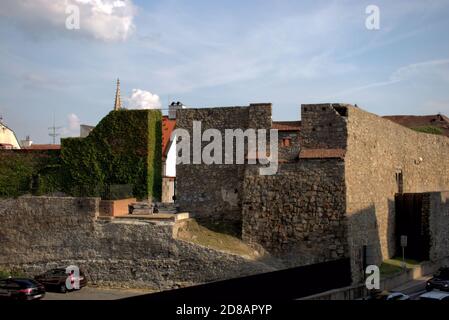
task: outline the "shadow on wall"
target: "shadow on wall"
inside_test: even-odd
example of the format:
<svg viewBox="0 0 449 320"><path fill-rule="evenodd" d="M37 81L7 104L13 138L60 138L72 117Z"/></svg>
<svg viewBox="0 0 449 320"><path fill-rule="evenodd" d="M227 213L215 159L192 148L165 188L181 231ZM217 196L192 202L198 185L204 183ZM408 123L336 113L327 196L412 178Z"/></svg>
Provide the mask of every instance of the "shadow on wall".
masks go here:
<svg viewBox="0 0 449 320"><path fill-rule="evenodd" d="M229 220L229 221L222 219L223 220L217 219L212 219L208 217L196 217L195 219L198 224L212 231L232 236L241 239L242 237L242 221L234 220Z"/></svg>
<svg viewBox="0 0 449 320"><path fill-rule="evenodd" d="M156 147L152 158L149 158L149 164L147 168L152 168L153 172L152 181L149 181L149 188L152 188L151 194L155 199L153 200L161 200L162 194L162 163L160 159L162 159L162 147ZM150 119L151 125L155 126L154 132L158 133L162 132L162 125L161 121L155 121L152 119ZM153 137L149 134L149 139L162 139L158 135L157 137ZM159 144L151 142L150 145L153 146Z"/></svg>
<svg viewBox="0 0 449 320"><path fill-rule="evenodd" d="M428 200L428 207L430 234L430 258L434 261L438 261L445 258L449 255L449 228L446 227L449 225L449 191L442 191L444 192L431 193L427 196Z"/></svg>
<svg viewBox="0 0 449 320"><path fill-rule="evenodd" d="M376 208L374 204L366 208L356 212L347 217L348 239L352 273L353 283L357 283L362 282L365 277L365 270L368 265L376 265L380 266L382 259L381 241L379 235L379 224L376 215Z"/></svg>

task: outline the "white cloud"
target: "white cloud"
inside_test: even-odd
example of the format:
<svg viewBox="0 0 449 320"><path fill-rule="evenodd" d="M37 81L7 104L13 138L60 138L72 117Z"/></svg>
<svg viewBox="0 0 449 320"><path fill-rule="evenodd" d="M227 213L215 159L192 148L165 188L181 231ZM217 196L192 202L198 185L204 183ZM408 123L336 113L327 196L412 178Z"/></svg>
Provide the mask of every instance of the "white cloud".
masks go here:
<svg viewBox="0 0 449 320"><path fill-rule="evenodd" d="M80 125L81 123L79 118L76 114L72 113L71 113L67 115L67 121L66 126L63 127L61 132L63 137L79 136L80 130Z"/></svg>
<svg viewBox="0 0 449 320"><path fill-rule="evenodd" d="M128 108L133 109L157 109L161 108L161 104L160 97L156 94L151 93L151 92L139 89L133 89L131 97L128 100Z"/></svg>
<svg viewBox="0 0 449 320"><path fill-rule="evenodd" d="M28 32L36 36L42 36L49 32L57 31L62 32L66 35L80 33L89 37L105 41L115 41L126 40L133 32L135 28L133 21L136 10L132 0L66 0L62 1L46 0L35 0L31 1L23 0L3 0L0 9L0 16L11 18L14 23L24 28ZM69 15L66 12L67 5L74 5L78 6L80 13L80 30L70 30L66 29L66 20Z"/></svg>
<svg viewBox="0 0 449 320"><path fill-rule="evenodd" d="M70 114L69 114L67 118L68 120L69 129L72 130L80 129L79 128L80 124L80 120L78 116L76 114L72 113Z"/></svg>
<svg viewBox="0 0 449 320"><path fill-rule="evenodd" d="M428 77L436 77L442 79L440 80L449 81L449 74L448 76L449 68L449 59L441 59L439 60L435 60L427 61L419 63L411 64L400 68L393 73L390 77L391 81L401 81L416 78L422 79Z"/></svg>
<svg viewBox="0 0 449 320"><path fill-rule="evenodd" d="M383 81L375 82L346 90L333 96L339 96L346 95L361 91L378 87L382 87L408 81L419 82L422 86L427 82L432 84L449 82L449 59L440 59L438 60L433 60L416 63L403 66L397 69L391 74L387 80Z"/></svg>
<svg viewBox="0 0 449 320"><path fill-rule="evenodd" d="M172 58L169 64L157 64L150 70L158 80L159 90L163 92L184 93L199 89L263 79L264 83L268 82L300 80L330 76L352 72L355 68L351 63L337 61L334 57L341 40L354 23L354 15L359 14L358 10L350 10L335 3L329 5L321 6L316 10L297 10L283 14L281 20L275 12L270 18L256 20L243 26L235 23L232 19L215 20L215 17L204 20L199 19L189 24L184 23L189 17L183 12L169 10L151 14L146 18L154 22L148 31L162 34L157 43L149 41L152 47Z"/></svg>

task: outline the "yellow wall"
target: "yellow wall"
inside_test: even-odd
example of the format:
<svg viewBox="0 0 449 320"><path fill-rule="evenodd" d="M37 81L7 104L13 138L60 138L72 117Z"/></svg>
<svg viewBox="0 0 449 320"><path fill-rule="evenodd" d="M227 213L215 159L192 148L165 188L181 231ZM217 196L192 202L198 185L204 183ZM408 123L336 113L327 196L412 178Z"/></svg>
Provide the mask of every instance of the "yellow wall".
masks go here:
<svg viewBox="0 0 449 320"><path fill-rule="evenodd" d="M20 149L20 146L13 131L1 124L0 125L0 144L9 144L13 145L13 148L18 149Z"/></svg>

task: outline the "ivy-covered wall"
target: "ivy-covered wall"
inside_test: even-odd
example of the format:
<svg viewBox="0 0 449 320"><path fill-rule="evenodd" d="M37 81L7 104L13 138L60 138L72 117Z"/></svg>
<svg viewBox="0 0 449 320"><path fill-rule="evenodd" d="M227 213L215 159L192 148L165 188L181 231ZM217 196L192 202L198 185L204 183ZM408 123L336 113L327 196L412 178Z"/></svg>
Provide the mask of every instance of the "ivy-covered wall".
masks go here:
<svg viewBox="0 0 449 320"><path fill-rule="evenodd" d="M161 199L161 172L162 168L161 143L162 138L161 123L162 116L160 110L121 110L110 112L95 128L86 138L70 138L62 139L61 152L62 166L66 171L66 180L71 182L66 184L66 192L76 196L100 196L104 198L114 198L132 196L142 199L150 198Z"/></svg>
<svg viewBox="0 0 449 320"><path fill-rule="evenodd" d="M0 197L17 197L21 195L31 193L37 195L53 193L62 190L63 186L60 152L56 150L43 151L25 150L14 151L10 150L2 150L0 153Z"/></svg>
<svg viewBox="0 0 449 320"><path fill-rule="evenodd" d="M38 195L59 192L74 196L92 196L113 199L131 197L160 200L161 196L162 172L162 135L161 122L162 116L160 110L122 110L110 112L86 138L66 138L61 140L61 151L46 151L42 152L22 151L0 151L0 197L15 197L24 194L33 194Z"/></svg>

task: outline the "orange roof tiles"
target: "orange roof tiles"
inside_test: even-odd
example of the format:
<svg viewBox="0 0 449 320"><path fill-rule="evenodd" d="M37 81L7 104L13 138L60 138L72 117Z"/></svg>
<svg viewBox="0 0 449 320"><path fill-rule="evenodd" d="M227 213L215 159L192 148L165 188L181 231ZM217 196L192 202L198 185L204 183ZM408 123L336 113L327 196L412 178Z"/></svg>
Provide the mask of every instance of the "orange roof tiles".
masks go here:
<svg viewBox="0 0 449 320"><path fill-rule="evenodd" d="M61 147L60 145L50 144L33 144L30 146L22 149L31 150L57 150L61 149Z"/></svg>
<svg viewBox="0 0 449 320"><path fill-rule="evenodd" d="M345 150L343 149L301 149L300 151L299 158L302 159L323 158L339 158L344 159L345 155Z"/></svg>
<svg viewBox="0 0 449 320"><path fill-rule="evenodd" d="M273 121L272 124L272 129L276 129L280 131L299 131L301 127L301 121Z"/></svg>
<svg viewBox="0 0 449 320"><path fill-rule="evenodd" d="M425 115L421 116L411 115L399 115L383 116L384 119L387 119L396 123L404 126L410 128L426 126L432 126L440 128L443 132L443 134L449 137L449 118L441 114L435 115Z"/></svg>
<svg viewBox="0 0 449 320"><path fill-rule="evenodd" d="M162 121L162 155L165 160L168 150L168 148L170 144L170 140L171 134L174 129L176 125L176 120L169 119L168 116L163 116Z"/></svg>

